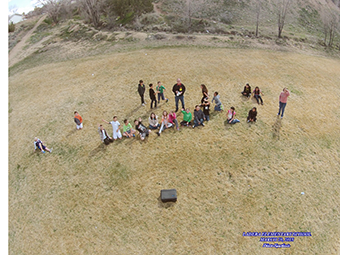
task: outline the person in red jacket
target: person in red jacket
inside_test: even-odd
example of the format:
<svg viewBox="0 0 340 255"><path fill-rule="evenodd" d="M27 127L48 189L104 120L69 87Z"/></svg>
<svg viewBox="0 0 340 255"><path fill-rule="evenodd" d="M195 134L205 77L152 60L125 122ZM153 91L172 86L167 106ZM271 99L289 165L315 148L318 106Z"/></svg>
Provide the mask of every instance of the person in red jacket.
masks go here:
<svg viewBox="0 0 340 255"><path fill-rule="evenodd" d="M74 113L75 117L74 115L74 120L77 126L76 125L77 130L79 130L83 128L82 120L83 122L82 118L76 110Z"/></svg>

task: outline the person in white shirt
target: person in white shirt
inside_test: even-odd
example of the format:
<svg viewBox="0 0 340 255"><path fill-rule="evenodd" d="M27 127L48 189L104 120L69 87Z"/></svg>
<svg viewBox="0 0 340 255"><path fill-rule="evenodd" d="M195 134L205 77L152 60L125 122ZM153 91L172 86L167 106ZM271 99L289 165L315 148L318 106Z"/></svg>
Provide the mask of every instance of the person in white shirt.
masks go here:
<svg viewBox="0 0 340 255"><path fill-rule="evenodd" d="M115 116L114 115L113 120L114 121L108 122L103 119L102 121L103 121L108 124L111 124L113 129L113 139L116 140L118 139L116 138L122 139L122 135L120 131L121 124L120 126L120 124L117 120L117 116Z"/></svg>

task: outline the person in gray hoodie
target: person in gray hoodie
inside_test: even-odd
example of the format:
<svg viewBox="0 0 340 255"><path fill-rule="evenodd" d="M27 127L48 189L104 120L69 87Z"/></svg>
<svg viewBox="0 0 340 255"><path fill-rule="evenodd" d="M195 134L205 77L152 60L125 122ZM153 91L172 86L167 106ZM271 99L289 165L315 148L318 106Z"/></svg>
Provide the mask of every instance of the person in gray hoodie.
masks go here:
<svg viewBox="0 0 340 255"><path fill-rule="evenodd" d="M218 95L218 92L215 92L212 101L213 103L215 100L215 105L214 110L217 111L223 111L223 106L220 100L220 95Z"/></svg>
<svg viewBox="0 0 340 255"><path fill-rule="evenodd" d="M195 106L194 115L194 124L193 128L194 128L200 125L204 126L204 114L200 108L200 106L198 105Z"/></svg>

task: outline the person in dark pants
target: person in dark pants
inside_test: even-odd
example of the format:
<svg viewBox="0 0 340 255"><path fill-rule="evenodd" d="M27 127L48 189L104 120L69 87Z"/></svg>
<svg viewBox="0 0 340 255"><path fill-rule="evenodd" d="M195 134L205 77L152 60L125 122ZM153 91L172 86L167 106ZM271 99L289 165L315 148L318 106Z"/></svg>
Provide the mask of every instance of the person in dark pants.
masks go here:
<svg viewBox="0 0 340 255"><path fill-rule="evenodd" d="M186 89L184 85L183 83L182 85L180 78L178 78L177 81L178 82L174 85L172 90L175 95L176 113L178 110L178 101L180 100L182 104L182 108L185 108L184 99L184 94Z"/></svg>
<svg viewBox="0 0 340 255"><path fill-rule="evenodd" d="M145 86L142 79L141 81L140 79L138 86L138 92L141 98L141 103L144 107L145 104L144 97L145 90Z"/></svg>
<svg viewBox="0 0 340 255"><path fill-rule="evenodd" d="M194 128L200 125L204 126L204 122L203 124L204 119L204 115L199 105L197 105L195 106L194 115L194 124L193 128Z"/></svg>
<svg viewBox="0 0 340 255"><path fill-rule="evenodd" d="M247 119L247 122L256 122L257 118L256 119L257 115L257 111L256 107L254 107L249 111Z"/></svg>
<svg viewBox="0 0 340 255"><path fill-rule="evenodd" d="M101 141L104 142L105 145L108 145L109 143L113 143L113 139L108 135L106 131L101 124L100 126L99 124L98 133L99 131Z"/></svg>
<svg viewBox="0 0 340 255"><path fill-rule="evenodd" d="M208 99L209 98L208 91L208 90L206 86L207 85L201 84L202 94L201 104L203 104L204 100L204 99Z"/></svg>
<svg viewBox="0 0 340 255"><path fill-rule="evenodd" d="M248 97L249 98L250 97L252 92L251 93L251 88L249 84L250 83L247 83L244 88L243 92L241 92L242 95Z"/></svg>
<svg viewBox="0 0 340 255"><path fill-rule="evenodd" d="M42 153L46 153L44 152L47 151L51 153L52 152L52 148L50 149L49 149L45 146L41 140L36 137L35 136L34 143L34 151L36 151L36 149L39 149Z"/></svg>
<svg viewBox="0 0 340 255"><path fill-rule="evenodd" d="M261 95L263 95L263 94L259 88L260 87L255 87L254 91L253 92L255 98L258 104L260 104L259 100L261 101L261 105L263 105L263 101Z"/></svg>
<svg viewBox="0 0 340 255"><path fill-rule="evenodd" d="M290 92L286 89L288 88L284 88L283 90L284 91L280 93L279 100L279 111L277 115L279 116L281 113L281 120L283 117L284 113L287 102L288 97L290 96Z"/></svg>
<svg viewBox="0 0 340 255"><path fill-rule="evenodd" d="M154 104L155 109L157 106L156 94L158 94L154 91L153 86L153 84L149 84L149 94L151 101L151 106L150 106L152 110L153 102Z"/></svg>

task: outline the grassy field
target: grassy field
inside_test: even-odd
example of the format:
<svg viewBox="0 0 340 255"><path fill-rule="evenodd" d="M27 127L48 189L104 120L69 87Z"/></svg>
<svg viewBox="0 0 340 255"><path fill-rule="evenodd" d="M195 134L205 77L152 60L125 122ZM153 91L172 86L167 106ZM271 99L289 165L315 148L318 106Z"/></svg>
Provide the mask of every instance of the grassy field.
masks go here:
<svg viewBox="0 0 340 255"><path fill-rule="evenodd" d="M212 48L206 47L171 47L155 49L145 49L86 58L39 66L9 75L9 254L273 254L340 254L340 178L339 173L340 133L339 80L340 60L336 59L293 53L258 50ZM201 99L200 83L206 84L210 94L218 90L225 109L234 106L241 122L232 126L225 125L226 113L213 113L207 126L195 129L167 130L159 137L153 132L144 143L138 139L124 139L106 147L100 141L97 128L102 118L110 121L115 114L122 125L124 117L132 120L141 116L145 124L151 112L148 105L141 108L137 88L138 80L143 79L147 85L161 80L167 89L166 96L170 98L169 104L163 103L154 111L159 117L162 111L175 109L171 89L178 76L186 86L185 103L191 110ZM243 237L241 233L250 231L309 231L313 237L297 237L289 249L264 249L258 237ZM264 106L258 106L258 122L252 126L245 122L247 113L256 104L256 100L246 100L239 95L247 81L252 87L259 86L263 92ZM277 118L278 97L284 86L291 91L283 120ZM160 189L177 188L178 202L170 205L162 204L159 199ZM36 135L54 150L52 154L33 153L33 140ZM72 116L76 109L84 118L84 130L76 131ZM113 134L111 126L103 123L109 134Z"/></svg>

